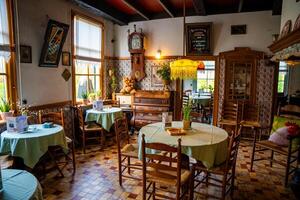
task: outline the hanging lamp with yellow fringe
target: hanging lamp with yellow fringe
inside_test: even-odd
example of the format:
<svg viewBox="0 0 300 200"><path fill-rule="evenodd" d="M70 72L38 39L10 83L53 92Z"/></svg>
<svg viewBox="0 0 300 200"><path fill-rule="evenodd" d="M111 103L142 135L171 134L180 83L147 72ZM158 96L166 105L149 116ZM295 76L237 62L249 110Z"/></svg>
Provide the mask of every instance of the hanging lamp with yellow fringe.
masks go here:
<svg viewBox="0 0 300 200"><path fill-rule="evenodd" d="M201 61L195 61L187 59L181 59L171 62L170 63L171 74L170 75L172 80L180 79L184 80L189 79L196 79L197 77L197 70L199 69L203 70L205 67L203 62Z"/></svg>

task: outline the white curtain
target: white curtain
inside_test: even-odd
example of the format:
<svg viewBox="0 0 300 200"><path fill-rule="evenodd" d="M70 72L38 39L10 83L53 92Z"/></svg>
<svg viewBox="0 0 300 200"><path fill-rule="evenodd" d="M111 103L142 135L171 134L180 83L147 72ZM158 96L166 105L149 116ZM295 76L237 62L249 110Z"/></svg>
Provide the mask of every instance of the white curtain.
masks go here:
<svg viewBox="0 0 300 200"><path fill-rule="evenodd" d="M101 58L101 49L102 27L99 25L86 20L81 18L77 16L75 19L75 37L76 37L74 42L75 44L75 54L76 56L80 56L99 59Z"/></svg>
<svg viewBox="0 0 300 200"><path fill-rule="evenodd" d="M10 57L10 52L9 37L9 33L8 18L7 9L6 0L0 0L0 57L5 57L3 58L7 61Z"/></svg>

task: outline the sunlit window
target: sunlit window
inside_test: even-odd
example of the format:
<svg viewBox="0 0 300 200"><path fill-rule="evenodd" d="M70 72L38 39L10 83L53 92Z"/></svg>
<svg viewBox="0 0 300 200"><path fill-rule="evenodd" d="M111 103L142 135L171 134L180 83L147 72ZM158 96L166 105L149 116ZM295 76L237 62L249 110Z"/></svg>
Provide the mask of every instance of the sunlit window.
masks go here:
<svg viewBox="0 0 300 200"><path fill-rule="evenodd" d="M197 92L208 92L212 93L214 89L215 70L215 61L203 61L205 65L205 69L203 70L198 70L197 73Z"/></svg>
<svg viewBox="0 0 300 200"><path fill-rule="evenodd" d="M278 83L278 93L284 93L285 89L287 88L288 80L288 68L286 63L284 62L280 62L279 65Z"/></svg>
<svg viewBox="0 0 300 200"><path fill-rule="evenodd" d="M76 15L74 21L74 50L75 80L75 91L76 100L82 100L83 96L91 93L95 93L101 91L101 73L102 37L102 30L103 28L101 24L86 19Z"/></svg>

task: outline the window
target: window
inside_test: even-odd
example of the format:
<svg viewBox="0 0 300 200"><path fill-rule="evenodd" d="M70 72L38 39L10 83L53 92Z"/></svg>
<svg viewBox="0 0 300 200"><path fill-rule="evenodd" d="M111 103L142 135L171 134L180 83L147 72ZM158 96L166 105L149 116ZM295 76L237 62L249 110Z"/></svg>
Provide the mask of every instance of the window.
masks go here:
<svg viewBox="0 0 300 200"><path fill-rule="evenodd" d="M288 68L286 63L285 62L281 62L279 63L279 67L278 84L278 90L277 88L278 93L284 93L284 91L288 91L285 89L287 89L288 79Z"/></svg>
<svg viewBox="0 0 300 200"><path fill-rule="evenodd" d="M74 61L73 61L75 69L75 79L74 96L74 100L78 101L82 99L83 95L96 92L101 91L102 87L102 77L101 79L102 71L102 65L101 61L102 55L102 47L103 27L101 23L94 21L89 20L78 15L74 15L74 22L73 26L74 40L73 42L74 46Z"/></svg>
<svg viewBox="0 0 300 200"><path fill-rule="evenodd" d="M8 75L7 70L11 55L10 44L9 25L8 12L8 8L7 1L5 0L0 0L0 12L1 10L0 17L0 98L7 100L9 99L8 94Z"/></svg>
<svg viewBox="0 0 300 200"><path fill-rule="evenodd" d="M212 93L214 89L215 70L215 61L203 61L205 65L205 69L203 70L198 70L197 73L197 91L204 92L208 92Z"/></svg>

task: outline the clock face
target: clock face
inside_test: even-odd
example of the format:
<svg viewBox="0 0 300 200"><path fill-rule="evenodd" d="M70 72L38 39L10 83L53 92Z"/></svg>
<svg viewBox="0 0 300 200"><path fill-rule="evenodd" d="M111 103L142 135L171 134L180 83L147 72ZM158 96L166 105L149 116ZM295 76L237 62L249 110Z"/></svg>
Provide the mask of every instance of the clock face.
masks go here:
<svg viewBox="0 0 300 200"><path fill-rule="evenodd" d="M141 38L137 35L133 35L132 39L131 40L131 48L134 49L141 49L142 47L142 43Z"/></svg>

